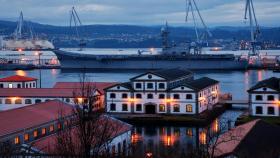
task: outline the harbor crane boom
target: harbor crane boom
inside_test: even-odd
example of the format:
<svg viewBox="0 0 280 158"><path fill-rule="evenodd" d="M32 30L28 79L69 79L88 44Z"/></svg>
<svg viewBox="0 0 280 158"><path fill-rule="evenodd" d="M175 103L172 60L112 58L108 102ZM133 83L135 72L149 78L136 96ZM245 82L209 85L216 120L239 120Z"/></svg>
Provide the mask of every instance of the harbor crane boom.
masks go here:
<svg viewBox="0 0 280 158"><path fill-rule="evenodd" d="M72 27L74 27L76 36L76 38L80 40L79 43L80 50L82 50L83 47L87 45L86 44L85 40L84 40L80 37L80 33L78 29L81 28L83 27L81 26L83 26L81 21L78 15L78 14L75 9L74 6L73 6L70 12L70 29L71 31ZM72 26L72 22L73 24L75 26Z"/></svg>
<svg viewBox="0 0 280 158"><path fill-rule="evenodd" d="M258 56L259 54L259 53L256 47L257 39L260 34L260 28L256 17L254 5L252 0L246 0L245 14L244 19L247 20L249 15L250 26L251 40L251 50L248 55L251 56Z"/></svg>

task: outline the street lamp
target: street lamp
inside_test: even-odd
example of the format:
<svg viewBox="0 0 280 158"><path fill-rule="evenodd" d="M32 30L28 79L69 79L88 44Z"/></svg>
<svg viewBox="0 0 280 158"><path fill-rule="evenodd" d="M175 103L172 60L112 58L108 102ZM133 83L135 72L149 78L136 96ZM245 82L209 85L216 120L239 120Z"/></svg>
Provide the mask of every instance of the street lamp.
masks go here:
<svg viewBox="0 0 280 158"><path fill-rule="evenodd" d="M43 53L41 52L35 52L35 55L38 56L39 59L38 60L39 76L39 84L41 89L41 83L42 85L41 80L42 76L41 75L41 55L43 55Z"/></svg>

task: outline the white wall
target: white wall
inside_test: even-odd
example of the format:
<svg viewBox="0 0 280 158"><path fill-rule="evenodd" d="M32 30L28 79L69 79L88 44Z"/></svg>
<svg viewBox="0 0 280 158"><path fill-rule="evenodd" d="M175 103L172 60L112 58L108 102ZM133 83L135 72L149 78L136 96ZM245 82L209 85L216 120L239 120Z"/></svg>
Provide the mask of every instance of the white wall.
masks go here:
<svg viewBox="0 0 280 158"><path fill-rule="evenodd" d="M36 88L37 86L36 81L32 81L28 82L0 82L0 84L3 84L3 88L17 88L18 84L20 84L21 88ZM11 86L13 87L9 87L9 85Z"/></svg>
<svg viewBox="0 0 280 158"><path fill-rule="evenodd" d="M279 106L276 104L252 104L252 115L255 116L280 116L279 110ZM268 107L274 107L274 110L275 114L273 115L269 115L268 112ZM257 114L256 112L256 108L259 106L263 108L263 113L261 114Z"/></svg>

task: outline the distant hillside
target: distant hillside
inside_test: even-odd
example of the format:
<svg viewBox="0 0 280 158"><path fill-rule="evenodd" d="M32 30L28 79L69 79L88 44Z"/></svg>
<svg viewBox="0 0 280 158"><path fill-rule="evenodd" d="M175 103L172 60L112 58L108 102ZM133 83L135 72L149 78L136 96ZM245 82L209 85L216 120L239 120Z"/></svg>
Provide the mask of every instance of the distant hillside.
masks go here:
<svg viewBox="0 0 280 158"><path fill-rule="evenodd" d="M161 39L160 34L161 26L144 26L122 25L88 25L78 29L81 33L81 37L85 38L88 42L88 47L120 47L160 47L161 43ZM62 26L58 26L46 25L30 22L29 23L30 27L31 26L38 36L44 37L52 40L57 47L72 47L77 45L77 41L73 40L74 32L70 27ZM223 26L210 29L213 35L213 37L209 40L218 39L229 40L233 39L240 40L249 40L249 29L245 27L230 27ZM193 28L183 27L170 27L170 39L175 42L191 41L195 39L195 34ZM261 31L262 33L261 40L268 41L280 42L280 27L276 28L262 28ZM13 33L16 26L16 22L4 21L0 21L0 35L9 35Z"/></svg>

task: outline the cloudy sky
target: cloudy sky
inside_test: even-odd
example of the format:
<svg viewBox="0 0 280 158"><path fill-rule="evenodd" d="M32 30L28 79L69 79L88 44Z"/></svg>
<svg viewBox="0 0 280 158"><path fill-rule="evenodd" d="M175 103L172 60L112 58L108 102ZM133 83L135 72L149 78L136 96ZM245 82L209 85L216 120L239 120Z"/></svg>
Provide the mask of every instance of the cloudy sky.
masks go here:
<svg viewBox="0 0 280 158"><path fill-rule="evenodd" d="M191 23L187 24L184 23L186 6L185 3L186 0L0 0L0 20L16 20L21 10L23 11L25 19L45 24L60 25L68 25L69 21L69 11L73 5L75 6L81 19L84 24L122 24L145 25L162 25L166 20L173 25L192 25ZM210 26L245 26L247 23L243 20L245 4L245 0L196 0L197 3L206 22ZM280 26L280 0L254 0L256 11L260 25L265 26Z"/></svg>

